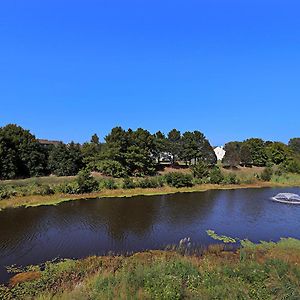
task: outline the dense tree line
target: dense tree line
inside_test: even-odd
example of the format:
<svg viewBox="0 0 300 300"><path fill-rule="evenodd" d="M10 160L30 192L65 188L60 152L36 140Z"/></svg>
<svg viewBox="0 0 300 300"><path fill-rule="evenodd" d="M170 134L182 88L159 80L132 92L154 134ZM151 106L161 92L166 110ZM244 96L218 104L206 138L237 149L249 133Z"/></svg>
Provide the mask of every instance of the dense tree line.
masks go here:
<svg viewBox="0 0 300 300"><path fill-rule="evenodd" d="M179 162L191 167L196 178L203 176L208 172L206 166L213 167L218 162L212 147L206 137L200 131L186 132L182 133L175 128L166 134L159 131L153 134L142 128L125 130L120 127L115 127L105 138L105 142L101 143L99 137L94 133L90 141L81 145L73 142L66 144L62 143L42 145L33 134L17 125L10 124L0 128L0 179L6 179L21 178L54 174L60 176L76 175L82 169L101 172L105 175L116 177L143 176L155 175L163 162L176 166ZM300 172L300 138L292 138L288 145L278 142L267 142L260 139L251 138L243 142L230 142L225 145L226 154L223 160L223 165L229 167L235 167L239 165L249 166L268 166L273 164L282 166L289 172ZM216 179L218 177L218 170L214 170Z"/></svg>
<svg viewBox="0 0 300 300"><path fill-rule="evenodd" d="M240 142L230 142L225 145L224 149L226 153L223 159L223 165L232 168L236 167L240 165L249 167L253 166L264 167L269 167L276 165L289 172L300 173L300 138L295 138L291 139L288 145L280 142L265 141L257 138L253 138Z"/></svg>
<svg viewBox="0 0 300 300"><path fill-rule="evenodd" d="M100 151L91 158L88 166L93 170L99 171L107 175L118 177L155 175L162 158L168 157L174 166L178 160L183 161L187 164L195 163L200 160L204 161L208 164L215 164L217 160L212 147L208 141L202 133L198 131L190 132L186 132L182 135L178 130L174 129L169 132L166 137L161 131L153 134L146 130L140 128L134 131L130 129L126 131L120 127L115 127L105 139L103 146Z"/></svg>
<svg viewBox="0 0 300 300"><path fill-rule="evenodd" d="M47 173L47 153L32 134L27 130L25 130L18 126L10 124L4 127L0 128L0 178L7 179L22 177L39 176Z"/></svg>
<svg viewBox="0 0 300 300"><path fill-rule="evenodd" d="M175 129L171 130L166 137L161 131L154 134L141 128L134 130L115 127L105 138L105 143L101 144L99 138L95 133L90 141L80 145L73 142L68 144L60 143L53 145L41 145L33 134L17 125L11 124L0 128L0 179L20 178L53 174L60 176L76 175L81 169L86 168L92 171L99 171L106 175L117 177L138 176L155 175L163 158L169 157L172 164L176 164L178 160L183 161L188 165L195 164L200 160L210 165L216 164L216 157L212 147L209 142L202 133L198 131L181 133Z"/></svg>
<svg viewBox="0 0 300 300"><path fill-rule="evenodd" d="M60 176L76 175L83 166L83 157L80 145L74 143L66 144L60 143L57 145L43 145L28 131L19 126L12 124L7 125L7 126L0 128L0 179L4 179L23 178L37 176L43 176L53 174Z"/></svg>

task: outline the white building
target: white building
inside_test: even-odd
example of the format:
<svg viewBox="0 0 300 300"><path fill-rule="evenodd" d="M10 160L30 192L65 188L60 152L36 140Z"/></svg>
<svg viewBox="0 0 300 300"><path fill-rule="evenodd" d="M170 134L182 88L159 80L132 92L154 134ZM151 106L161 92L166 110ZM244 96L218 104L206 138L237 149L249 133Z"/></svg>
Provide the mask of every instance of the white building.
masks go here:
<svg viewBox="0 0 300 300"><path fill-rule="evenodd" d="M222 160L224 157L226 152L223 147L224 146L222 146L214 148L214 151L216 155L218 160Z"/></svg>

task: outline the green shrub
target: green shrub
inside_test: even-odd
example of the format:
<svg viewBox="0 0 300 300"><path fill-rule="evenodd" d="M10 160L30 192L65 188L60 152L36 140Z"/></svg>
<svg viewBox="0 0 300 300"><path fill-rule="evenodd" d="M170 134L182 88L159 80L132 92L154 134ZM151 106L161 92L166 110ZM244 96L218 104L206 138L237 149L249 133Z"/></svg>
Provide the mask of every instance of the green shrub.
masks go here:
<svg viewBox="0 0 300 300"><path fill-rule="evenodd" d="M44 184L33 184L31 185L17 188L18 191L19 189L22 193L23 191L23 195L50 195L54 194L54 190L53 189L50 185Z"/></svg>
<svg viewBox="0 0 300 300"><path fill-rule="evenodd" d="M266 167L263 171L260 176L260 179L263 181L270 181L272 177L273 173L273 172L272 168L268 167Z"/></svg>
<svg viewBox="0 0 300 300"><path fill-rule="evenodd" d="M145 178L138 181L137 186L137 187L144 188L158 188L163 186L163 179L162 181L161 177L156 177L154 178Z"/></svg>
<svg viewBox="0 0 300 300"><path fill-rule="evenodd" d="M113 190L118 188L117 182L114 179L110 178L108 179L102 179L99 184L100 187L106 189Z"/></svg>
<svg viewBox="0 0 300 300"><path fill-rule="evenodd" d="M100 172L105 175L119 178L120 177L126 177L127 175L127 171L118 161L112 160L102 160L96 164L96 170Z"/></svg>
<svg viewBox="0 0 300 300"><path fill-rule="evenodd" d="M202 179L196 178L194 176L193 181L193 185L197 185L201 184L206 183L206 179Z"/></svg>
<svg viewBox="0 0 300 300"><path fill-rule="evenodd" d="M284 163L283 164L283 169L287 172L293 173L300 174L300 160L295 158L293 159L288 160Z"/></svg>
<svg viewBox="0 0 300 300"><path fill-rule="evenodd" d="M64 183L59 185L56 187L56 191L61 193L68 194L77 194L88 193L99 190L99 186L97 181L91 176L86 177L86 174L80 174L80 177L78 178L74 181L68 183Z"/></svg>
<svg viewBox="0 0 300 300"><path fill-rule="evenodd" d="M232 173L228 173L230 174L225 175L223 179L222 183L227 184L240 184L240 181L236 174ZM249 183L253 183L253 181L249 180Z"/></svg>
<svg viewBox="0 0 300 300"><path fill-rule="evenodd" d="M32 183L32 184L24 186L18 186L8 185L4 187L0 187L0 199L7 199L13 196L19 196L40 195L50 195L54 194L54 189L49 185Z"/></svg>
<svg viewBox="0 0 300 300"><path fill-rule="evenodd" d="M51 195L55 193L53 188L51 186L47 185L41 185L40 188L40 195Z"/></svg>
<svg viewBox="0 0 300 300"><path fill-rule="evenodd" d="M0 200L5 199L7 199L11 197L12 195L10 191L7 190L9 189L0 186Z"/></svg>
<svg viewBox="0 0 300 300"><path fill-rule="evenodd" d="M216 166L210 171L209 175L210 179L210 183L215 184L219 184L224 180L224 176L221 171L219 167L217 166Z"/></svg>
<svg viewBox="0 0 300 300"><path fill-rule="evenodd" d="M201 161L200 160L197 164L191 167L192 172L194 177L199 179L203 179L208 177L209 175L209 168L207 164Z"/></svg>
<svg viewBox="0 0 300 300"><path fill-rule="evenodd" d="M193 185L193 179L191 175L189 174L185 174L177 172L172 172L165 175L164 178L166 182L169 186L178 188L183 187L192 187Z"/></svg>
<svg viewBox="0 0 300 300"><path fill-rule="evenodd" d="M57 186L56 190L61 193L68 194L79 194L79 187L77 182L75 181L73 181L69 183L63 183Z"/></svg>
<svg viewBox="0 0 300 300"><path fill-rule="evenodd" d="M89 171L84 169L79 172L77 178L76 177L76 182L78 186L78 193L88 193L99 190L99 185L97 181L92 177L90 172Z"/></svg>
<svg viewBox="0 0 300 300"><path fill-rule="evenodd" d="M123 183L122 188L125 189L134 189L136 186L134 182L131 178L125 178L123 181Z"/></svg>
<svg viewBox="0 0 300 300"><path fill-rule="evenodd" d="M280 166L274 171L274 175L278 176L282 176L285 172L285 171L282 165Z"/></svg>

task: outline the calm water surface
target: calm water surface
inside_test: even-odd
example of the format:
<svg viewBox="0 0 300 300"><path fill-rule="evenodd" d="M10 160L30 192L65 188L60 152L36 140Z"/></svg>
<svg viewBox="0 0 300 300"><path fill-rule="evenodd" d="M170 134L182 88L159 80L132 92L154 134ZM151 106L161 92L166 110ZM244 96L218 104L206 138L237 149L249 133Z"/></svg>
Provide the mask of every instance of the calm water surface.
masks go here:
<svg viewBox="0 0 300 300"><path fill-rule="evenodd" d="M0 282L7 282L8 276L5 270L5 266L15 264L24 266L30 264L37 264L56 258L80 258L94 254L104 254L110 251L118 252L137 251L145 249L160 249L169 244L177 244L181 238L191 237L193 242L203 245L215 242L205 233L206 229L212 229L219 233L234 237L247 238L255 242L262 240L277 240L281 237L291 237L300 238L300 205L289 205L273 202L269 198L280 192L287 192L300 193L300 188L268 188L266 189L250 189L210 191L197 193L189 193L158 196L140 196L126 199L114 198L91 200L83 200L63 203L57 206L44 206L33 208L26 208L8 209L0 212Z"/></svg>

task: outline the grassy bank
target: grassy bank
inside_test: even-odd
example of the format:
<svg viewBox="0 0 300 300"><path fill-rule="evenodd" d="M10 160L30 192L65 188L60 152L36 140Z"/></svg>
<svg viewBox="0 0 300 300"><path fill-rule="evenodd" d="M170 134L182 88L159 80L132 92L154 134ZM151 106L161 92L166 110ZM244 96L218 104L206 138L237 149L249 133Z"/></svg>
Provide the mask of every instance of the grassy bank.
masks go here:
<svg viewBox="0 0 300 300"><path fill-rule="evenodd" d="M300 240L284 239L277 243L264 243L257 245L245 241L240 249L235 252L226 252L220 244L209 247L201 256L183 256L177 251L150 251L135 254L129 257L119 256L90 257L82 260L67 260L57 263L46 263L42 268L38 266L31 266L24 272L19 274L12 278L8 287L0 286L0 299L91 299L233 299L300 299Z"/></svg>
<svg viewBox="0 0 300 300"><path fill-rule="evenodd" d="M128 189L120 188L120 184L118 182L118 187L114 189L103 188L102 190L96 192L85 194L72 194L56 193L48 195L27 195L15 196L5 199L0 200L0 209L13 208L23 206L27 207L45 205L55 205L62 202L90 198L119 197L130 197L140 195L158 195L189 192L198 192L210 190L223 189L257 188L270 187L279 187L300 186L300 175L294 174L286 174L279 176L277 175L273 175L272 180L268 182L264 182L257 180L249 180L248 176L247 179L238 184L197 184L192 187L188 187L176 188L165 185L161 187L153 188L136 188ZM56 185L59 180L59 183L64 183L69 182L75 178L59 178L48 177L36 179L46 184ZM26 179L13 182L18 187L29 187L38 183L33 179ZM2 187L12 183L2 182Z"/></svg>
<svg viewBox="0 0 300 300"><path fill-rule="evenodd" d="M55 185L70 182L76 178L76 176L65 176L61 177L55 176L45 176L43 177L35 177L23 179L2 180L0 180L0 187L3 186L11 185L16 186L28 186L36 184L41 185L45 184L50 185Z"/></svg>

